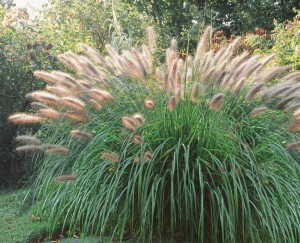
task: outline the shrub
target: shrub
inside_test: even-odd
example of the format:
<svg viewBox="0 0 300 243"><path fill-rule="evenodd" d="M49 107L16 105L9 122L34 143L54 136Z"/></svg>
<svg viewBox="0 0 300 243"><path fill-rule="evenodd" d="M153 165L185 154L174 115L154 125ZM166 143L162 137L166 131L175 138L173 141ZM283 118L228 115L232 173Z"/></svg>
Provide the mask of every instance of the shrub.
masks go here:
<svg viewBox="0 0 300 243"><path fill-rule="evenodd" d="M276 58L278 63L286 65L288 64L292 65L294 70L300 70L300 63L299 59L300 55L300 26L300 12L299 10L295 12L297 14L292 21L288 21L287 23L281 23L275 22L275 28L273 32L273 37L275 40L275 44L272 49L273 52L276 53Z"/></svg>
<svg viewBox="0 0 300 243"><path fill-rule="evenodd" d="M75 75L59 72L35 72L36 77L49 83L45 91L30 92L26 97L34 101L33 106L38 111L34 114L17 113L8 118L13 123L19 124L44 123L34 137L19 137L18 141L24 143L16 150L39 153L36 163L37 172L34 193L39 202L36 209L44 220L49 220L54 228L58 225L72 233L79 231L84 235L95 234L121 240L129 236L135 236L144 241L150 241L156 237L178 239L182 238L202 242L252 242L298 241L300 236L299 221L299 138L295 132L299 131L299 104L296 92L300 86L294 82L300 78L299 71L283 76L290 67L286 66L264 68L274 55L261 60L256 56L251 57L248 53L236 54L239 38L216 53L209 51L211 28L207 26L194 57L188 56L185 61L178 58L176 41L174 39L166 52L166 62L154 70L151 53L155 52L155 36L152 28L148 29L149 43L140 50L133 49L119 54L109 45L105 46L109 55L105 57L84 45L80 45L86 56L80 56L70 52L57 56ZM282 76L281 82L272 86L267 85L274 79Z"/></svg>

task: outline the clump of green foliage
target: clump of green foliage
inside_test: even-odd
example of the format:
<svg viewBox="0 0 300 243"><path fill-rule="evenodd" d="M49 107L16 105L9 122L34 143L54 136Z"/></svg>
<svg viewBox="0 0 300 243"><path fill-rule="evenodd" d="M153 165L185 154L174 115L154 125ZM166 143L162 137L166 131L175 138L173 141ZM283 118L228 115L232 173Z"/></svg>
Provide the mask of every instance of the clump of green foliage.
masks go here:
<svg viewBox="0 0 300 243"><path fill-rule="evenodd" d="M295 12L297 14L293 19L293 21L289 21L286 23L281 23L275 22L275 28L273 32L273 38L275 39L275 43L272 49L273 52L276 53L276 59L278 63L287 65L288 64L292 65L294 70L300 70L300 32L300 12L299 10Z"/></svg>
<svg viewBox="0 0 300 243"><path fill-rule="evenodd" d="M300 114L297 96L299 73L295 72L284 76L290 67L284 66L265 68L275 55L260 59L247 53L237 54L240 39L236 38L232 43L215 53L209 50L211 27L207 27L194 55L183 59L179 57L176 39L166 51L165 62L155 68L153 58L156 48L154 29L150 27L148 31L148 43L141 48L119 53L110 45L105 45L108 55L104 56L85 45L81 44L83 56L68 52L57 57L72 73L36 71L36 77L49 83L45 91L33 91L26 96L36 113L15 113L8 118L14 124L43 123L42 127L35 136L20 136L16 139L23 144L16 149L20 152L37 152L35 184L33 190L38 202L37 210L43 220L49 220L53 228L60 224L71 233L80 231L82 235L93 234L122 240L126 237L136 237L143 241L150 241L156 238L186 239L199 242L252 242L298 241L300 236L299 193L300 187L299 152L300 142L296 132L300 130L299 120ZM269 83L276 78L281 78L281 82L270 87Z"/></svg>

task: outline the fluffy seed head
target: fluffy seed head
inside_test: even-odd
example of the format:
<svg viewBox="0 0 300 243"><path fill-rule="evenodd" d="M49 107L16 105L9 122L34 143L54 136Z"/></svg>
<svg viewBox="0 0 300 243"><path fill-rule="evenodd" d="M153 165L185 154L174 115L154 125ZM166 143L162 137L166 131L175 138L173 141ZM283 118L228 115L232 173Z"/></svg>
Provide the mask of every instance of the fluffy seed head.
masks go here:
<svg viewBox="0 0 300 243"><path fill-rule="evenodd" d="M45 91L34 91L26 96L26 98L29 98L37 101L42 102L47 104L56 106L61 104L59 97L55 95Z"/></svg>
<svg viewBox="0 0 300 243"><path fill-rule="evenodd" d="M155 102L153 100L149 99L147 101L146 99L144 106L145 104L145 107L149 109L153 109L155 105Z"/></svg>
<svg viewBox="0 0 300 243"><path fill-rule="evenodd" d="M64 155L69 153L69 149L63 146L57 146L50 148L46 149L45 153L46 152L49 155Z"/></svg>
<svg viewBox="0 0 300 243"><path fill-rule="evenodd" d="M175 96L171 96L168 102L168 108L171 112L172 111L175 109L176 105L176 100Z"/></svg>
<svg viewBox="0 0 300 243"><path fill-rule="evenodd" d="M58 81L56 76L50 73L42 71L36 71L35 70L34 75L37 79L40 79L48 83L52 84L56 84Z"/></svg>
<svg viewBox="0 0 300 243"><path fill-rule="evenodd" d="M64 105L68 106L77 110L80 110L81 111L85 109L85 103L81 100L75 97L68 96L66 97L62 97L61 100Z"/></svg>
<svg viewBox="0 0 300 243"><path fill-rule="evenodd" d="M67 111L69 112L66 112L66 117L72 120L73 120L81 122L86 122L90 120L91 119L90 116L82 112L71 111Z"/></svg>
<svg viewBox="0 0 300 243"><path fill-rule="evenodd" d="M219 112L223 104L225 95L221 93L220 94L216 94L211 100L209 103L209 108L215 110L213 111Z"/></svg>
<svg viewBox="0 0 300 243"><path fill-rule="evenodd" d="M50 108L46 105L40 102L32 102L30 105L33 109L37 110L42 109L46 109Z"/></svg>
<svg viewBox="0 0 300 243"><path fill-rule="evenodd" d="M139 135L134 135L133 139L131 140L136 144L141 144L142 140L142 137Z"/></svg>
<svg viewBox="0 0 300 243"><path fill-rule="evenodd" d="M45 90L50 92L60 97L65 96L67 96L72 95L72 91L62 86L47 86L45 89Z"/></svg>
<svg viewBox="0 0 300 243"><path fill-rule="evenodd" d="M51 108L46 108L48 109L40 109L39 111L39 115L42 117L54 120L56 120L62 117L62 113L59 112Z"/></svg>
<svg viewBox="0 0 300 243"><path fill-rule="evenodd" d="M8 121L14 124L33 124L40 123L44 122L44 119L41 117L33 114L23 113L16 113L16 114L9 116Z"/></svg>
<svg viewBox="0 0 300 243"><path fill-rule="evenodd" d="M104 160L109 161L113 163L118 163L120 158L119 159L119 155L117 153L107 152L102 152L101 154L101 158Z"/></svg>
<svg viewBox="0 0 300 243"><path fill-rule="evenodd" d="M72 130L71 133L71 135L78 138L87 140L91 140L92 138L92 134L78 130Z"/></svg>
<svg viewBox="0 0 300 243"><path fill-rule="evenodd" d="M150 161L153 157L153 156L152 152L148 151L146 151L144 155L144 160L146 161Z"/></svg>
<svg viewBox="0 0 300 243"><path fill-rule="evenodd" d="M43 152L44 148L43 150L43 146L35 145L28 145L24 146L21 146L16 148L16 151L19 152Z"/></svg>
<svg viewBox="0 0 300 243"><path fill-rule="evenodd" d="M60 176L53 178L53 181L56 182L62 182L75 181L77 178L77 176L73 175L64 175Z"/></svg>
<svg viewBox="0 0 300 243"><path fill-rule="evenodd" d="M88 102L91 106L92 106L98 111L102 109L102 105L100 105L97 101L93 99L89 99Z"/></svg>
<svg viewBox="0 0 300 243"><path fill-rule="evenodd" d="M250 117L254 117L259 115L269 110L268 109L266 106L260 106L262 107L258 107L252 110L249 115Z"/></svg>
<svg viewBox="0 0 300 243"><path fill-rule="evenodd" d="M90 90L90 93L93 98L99 101L104 103L108 101L114 101L114 98L108 91L95 88L94 88Z"/></svg>
<svg viewBox="0 0 300 243"><path fill-rule="evenodd" d="M289 150L296 150L300 149L300 141L298 141L291 143L287 144L286 149Z"/></svg>
<svg viewBox="0 0 300 243"><path fill-rule="evenodd" d="M300 130L300 121L298 120L295 121L289 126L289 130L293 132L299 132Z"/></svg>
<svg viewBox="0 0 300 243"><path fill-rule="evenodd" d="M191 99L193 103L197 103L197 98L199 91L199 86L200 88L199 83L196 83L193 88L192 92Z"/></svg>
<svg viewBox="0 0 300 243"><path fill-rule="evenodd" d="M151 52L154 53L156 50L156 34L155 30L153 26L151 26L147 28L147 32L148 44Z"/></svg>
<svg viewBox="0 0 300 243"><path fill-rule="evenodd" d="M142 124L145 120L144 116L142 114L138 113L135 114L131 117L134 118L137 122L138 124Z"/></svg>
<svg viewBox="0 0 300 243"><path fill-rule="evenodd" d="M16 137L16 141L24 144L31 145L40 145L42 144L41 140L29 135L20 135Z"/></svg>
<svg viewBox="0 0 300 243"><path fill-rule="evenodd" d="M121 119L124 126L125 127L133 131L135 131L137 129L138 125L137 120L133 118L124 116L125 117L121 117L123 118Z"/></svg>

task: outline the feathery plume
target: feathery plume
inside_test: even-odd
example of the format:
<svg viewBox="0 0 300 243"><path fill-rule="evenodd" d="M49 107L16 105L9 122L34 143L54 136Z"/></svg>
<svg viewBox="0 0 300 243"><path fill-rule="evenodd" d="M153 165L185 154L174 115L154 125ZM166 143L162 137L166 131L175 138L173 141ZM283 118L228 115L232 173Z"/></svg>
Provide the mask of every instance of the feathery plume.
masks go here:
<svg viewBox="0 0 300 243"><path fill-rule="evenodd" d="M291 69L291 66L280 66L278 67L274 67L268 70L261 72L253 82L260 81L266 83L270 81L279 76L285 72Z"/></svg>
<svg viewBox="0 0 300 243"><path fill-rule="evenodd" d="M259 82L254 85L253 86L248 92L246 95L246 100L248 100L249 101L253 99L255 95L259 92L264 85L265 83L263 82Z"/></svg>
<svg viewBox="0 0 300 243"><path fill-rule="evenodd" d="M46 86L45 90L56 95L61 96L59 97L66 96L72 95L72 91L62 86Z"/></svg>
<svg viewBox="0 0 300 243"><path fill-rule="evenodd" d="M64 105L68 106L77 110L80 110L81 111L85 109L85 103L81 100L78 98L70 96L65 96L67 97L62 97L61 100Z"/></svg>
<svg viewBox="0 0 300 243"><path fill-rule="evenodd" d="M242 78L242 79L238 81L233 89L233 93L234 95L238 95L243 87L244 87L246 80L246 78Z"/></svg>
<svg viewBox="0 0 300 243"><path fill-rule="evenodd" d="M16 114L9 116L8 121L14 124L33 124L45 122L43 121L45 120L41 117L37 115L25 113L16 113Z"/></svg>
<svg viewBox="0 0 300 243"><path fill-rule="evenodd" d="M140 157L139 156L135 156L134 159L134 163L138 164L140 161Z"/></svg>
<svg viewBox="0 0 300 243"><path fill-rule="evenodd" d="M142 140L142 137L139 135L134 135L132 141L136 144L141 144Z"/></svg>
<svg viewBox="0 0 300 243"><path fill-rule="evenodd" d="M142 114L138 113L135 114L131 117L134 118L137 122L139 125L143 123L145 120L144 116Z"/></svg>
<svg viewBox="0 0 300 243"><path fill-rule="evenodd" d="M266 106L262 106L260 107L255 108L250 112L249 116L251 117L254 117L259 115L269 110Z"/></svg>
<svg viewBox="0 0 300 243"><path fill-rule="evenodd" d="M64 182L75 181L77 178L77 176L73 175L64 175L60 176L53 178L53 181L56 182Z"/></svg>
<svg viewBox="0 0 300 243"><path fill-rule="evenodd" d="M30 105L33 109L37 110L42 109L46 109L50 108L46 105L40 102L32 102Z"/></svg>
<svg viewBox="0 0 300 243"><path fill-rule="evenodd" d="M35 71L34 74L34 76L38 79L42 80L50 84L56 84L58 81L56 76L48 72L42 71Z"/></svg>
<svg viewBox="0 0 300 243"><path fill-rule="evenodd" d="M135 131L137 128L138 127L138 123L136 119L129 117L124 116L121 120L122 120L122 124L125 125L123 126L133 131Z"/></svg>
<svg viewBox="0 0 300 243"><path fill-rule="evenodd" d="M206 72L202 80L200 80L204 83L208 82L215 70L215 67L210 68L207 72L206 70Z"/></svg>
<svg viewBox="0 0 300 243"><path fill-rule="evenodd" d="M268 56L264 59L260 61L260 65L259 68L257 68L253 74L254 75L255 75L265 67L270 61L274 59L275 55L276 54L272 54Z"/></svg>
<svg viewBox="0 0 300 243"><path fill-rule="evenodd" d="M102 107L97 101L93 99L89 99L88 102L91 106L92 106L98 111L102 109Z"/></svg>
<svg viewBox="0 0 300 243"><path fill-rule="evenodd" d="M283 81L296 81L300 80L300 71L295 71L297 72L293 72L287 75L282 78Z"/></svg>
<svg viewBox="0 0 300 243"><path fill-rule="evenodd" d="M193 88L192 92L191 99L193 103L197 103L198 99L197 98L199 91L199 87L200 87L199 83L196 83Z"/></svg>
<svg viewBox="0 0 300 243"><path fill-rule="evenodd" d="M155 105L155 102L151 99L149 99L145 101L145 104L144 104L147 109L153 109Z"/></svg>
<svg viewBox="0 0 300 243"><path fill-rule="evenodd" d="M219 112L223 104L225 95L221 93L214 95L209 103L209 108L215 110L213 111Z"/></svg>
<svg viewBox="0 0 300 243"><path fill-rule="evenodd" d="M49 155L56 155L63 154L61 155L67 154L69 153L69 149L63 146L57 146L50 148L46 149L45 153L46 152Z"/></svg>
<svg viewBox="0 0 300 243"><path fill-rule="evenodd" d="M93 139L92 138L92 134L78 130L73 130L70 132L72 136L82 139L89 140Z"/></svg>
<svg viewBox="0 0 300 243"><path fill-rule="evenodd" d="M168 102L168 108L171 112L172 111L175 109L176 105L176 100L175 96L171 96Z"/></svg>
<svg viewBox="0 0 300 243"><path fill-rule="evenodd" d="M171 45L170 46L171 50L173 50L176 54L178 51L178 44L176 39L172 39L171 41Z"/></svg>
<svg viewBox="0 0 300 243"><path fill-rule="evenodd" d="M298 108L298 109L294 111L293 115L295 119L299 119L297 118L300 117L300 108Z"/></svg>
<svg viewBox="0 0 300 243"><path fill-rule="evenodd" d="M104 160L109 161L113 163L118 163L120 158L118 154L117 153L107 152L102 152L101 154L101 158Z"/></svg>
<svg viewBox="0 0 300 243"><path fill-rule="evenodd" d="M41 140L29 135L20 135L16 137L16 141L24 144L31 145L41 145L42 143L42 141Z"/></svg>
<svg viewBox="0 0 300 243"><path fill-rule="evenodd" d="M195 60L200 60L204 55L207 50L210 43L210 39L212 30L212 28L211 26L207 26L204 32L203 31L202 37L199 43L198 44L195 56Z"/></svg>
<svg viewBox="0 0 300 243"><path fill-rule="evenodd" d="M153 26L149 26L147 29L147 35L148 43L151 53L154 53L156 50L156 34L155 30Z"/></svg>
<svg viewBox="0 0 300 243"><path fill-rule="evenodd" d="M57 96L53 94L46 91L35 91L33 92L26 95L27 100L28 98L44 103L51 105L52 105L56 106L61 104L60 98Z"/></svg>
<svg viewBox="0 0 300 243"><path fill-rule="evenodd" d="M132 77L138 79L142 79L144 77L144 73L140 65L128 54L129 55L125 55L124 57L126 61L127 65L129 69L128 69L131 74Z"/></svg>
<svg viewBox="0 0 300 243"><path fill-rule="evenodd" d="M94 88L90 90L90 93L93 98L101 102L114 101L114 98L108 91L96 88Z"/></svg>
<svg viewBox="0 0 300 243"><path fill-rule="evenodd" d="M46 108L48 109L40 109L39 111L39 115L42 117L54 120L56 120L62 117L62 113L59 112L51 108Z"/></svg>
<svg viewBox="0 0 300 243"><path fill-rule="evenodd" d="M289 150L294 150L298 149L296 150L300 149L300 141L295 141L297 142L293 142L286 145L286 149Z"/></svg>
<svg viewBox="0 0 300 243"><path fill-rule="evenodd" d="M288 126L290 127L288 127L290 131L295 132L299 132L300 130L300 121L298 120L294 121L291 125Z"/></svg>
<svg viewBox="0 0 300 243"><path fill-rule="evenodd" d="M144 159L145 161L149 161L152 160L153 156L152 152L148 151L146 151L144 155Z"/></svg>
<svg viewBox="0 0 300 243"><path fill-rule="evenodd" d="M285 98L281 99L281 100L275 107L275 108L280 110L281 109L282 109L290 102L296 98L295 96L288 96Z"/></svg>
<svg viewBox="0 0 300 243"><path fill-rule="evenodd" d="M104 57L101 54L90 47L82 43L79 43L78 46L83 50L86 55L92 59L95 63L99 65L103 65L106 66L106 62Z"/></svg>
<svg viewBox="0 0 300 243"><path fill-rule="evenodd" d="M16 148L16 151L19 152L43 152L43 146L35 145L28 145L24 146L21 146Z"/></svg>
<svg viewBox="0 0 300 243"><path fill-rule="evenodd" d="M81 122L86 122L90 120L91 119L90 116L82 112L71 111L67 111L69 112L66 112L66 116L67 118Z"/></svg>

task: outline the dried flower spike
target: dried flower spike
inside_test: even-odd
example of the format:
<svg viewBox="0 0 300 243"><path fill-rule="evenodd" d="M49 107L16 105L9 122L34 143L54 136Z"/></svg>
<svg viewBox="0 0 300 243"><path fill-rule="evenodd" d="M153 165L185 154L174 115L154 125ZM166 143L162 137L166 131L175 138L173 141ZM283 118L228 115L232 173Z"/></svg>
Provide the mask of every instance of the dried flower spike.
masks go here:
<svg viewBox="0 0 300 243"><path fill-rule="evenodd" d="M149 109L153 109L155 105L155 102L153 100L149 99L150 100L146 100L145 103L145 107Z"/></svg>
<svg viewBox="0 0 300 243"><path fill-rule="evenodd" d="M125 127L133 131L135 131L137 128L138 127L138 123L137 123L136 119L129 117L124 116L123 118L122 116L122 122L124 126Z"/></svg>
<svg viewBox="0 0 300 243"><path fill-rule="evenodd" d="M133 139L131 140L136 144L141 144L142 140L142 137L139 135L134 135Z"/></svg>
<svg viewBox="0 0 300 243"><path fill-rule="evenodd" d="M72 130L71 133L71 135L78 138L87 140L91 140L92 138L92 134L78 130Z"/></svg>
<svg viewBox="0 0 300 243"><path fill-rule="evenodd" d="M53 181L56 182L62 182L75 181L77 178L77 176L73 175L64 175L60 176L53 178Z"/></svg>
<svg viewBox="0 0 300 243"><path fill-rule="evenodd" d="M262 107L258 107L252 110L249 115L250 117L254 117L259 115L269 110L268 109L268 108L264 106L260 106Z"/></svg>
<svg viewBox="0 0 300 243"><path fill-rule="evenodd" d="M296 150L300 149L300 141L298 141L291 143L287 144L286 149L289 150L294 150L298 149Z"/></svg>
<svg viewBox="0 0 300 243"><path fill-rule="evenodd" d="M139 125L143 123L145 120L144 116L142 114L138 113L136 114L135 114L131 117L134 118L136 120Z"/></svg>
<svg viewBox="0 0 300 243"><path fill-rule="evenodd" d="M16 113L16 114L9 116L8 121L14 124L33 124L40 123L44 122L44 119L41 117L33 114L23 113Z"/></svg>
<svg viewBox="0 0 300 243"><path fill-rule="evenodd" d="M176 100L175 96L171 96L173 97L170 97L168 104L168 108L171 112L172 111L175 109L176 105Z"/></svg>
<svg viewBox="0 0 300 243"><path fill-rule="evenodd" d="M146 151L144 155L144 160L146 161L150 161L153 157L153 156L152 152L148 151Z"/></svg>
<svg viewBox="0 0 300 243"><path fill-rule="evenodd" d="M120 158L119 159L119 155L116 153L106 152L102 152L101 155L101 157L103 160L110 161L113 163L118 163Z"/></svg>
<svg viewBox="0 0 300 243"><path fill-rule="evenodd" d="M21 146L16 148L16 151L19 152L43 152L44 148L43 150L43 146L33 145L28 145L24 146Z"/></svg>
<svg viewBox="0 0 300 243"><path fill-rule="evenodd" d="M20 142L24 144L31 145L41 145L42 143L42 141L41 140L36 138L32 136L26 135L19 135L21 136L17 136L16 139L17 142Z"/></svg>
<svg viewBox="0 0 300 243"><path fill-rule="evenodd" d="M223 104L225 95L223 94L216 94L211 100L209 104L209 108L215 110L213 111L219 112Z"/></svg>
<svg viewBox="0 0 300 243"><path fill-rule="evenodd" d="M69 149L63 146L57 146L50 148L46 149L46 151L45 151L48 155L63 154L67 154L69 153Z"/></svg>

